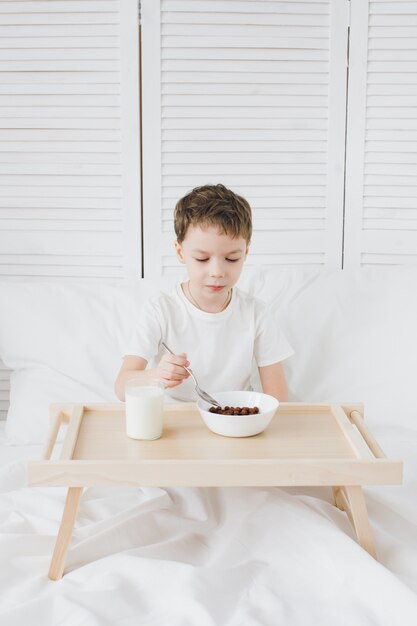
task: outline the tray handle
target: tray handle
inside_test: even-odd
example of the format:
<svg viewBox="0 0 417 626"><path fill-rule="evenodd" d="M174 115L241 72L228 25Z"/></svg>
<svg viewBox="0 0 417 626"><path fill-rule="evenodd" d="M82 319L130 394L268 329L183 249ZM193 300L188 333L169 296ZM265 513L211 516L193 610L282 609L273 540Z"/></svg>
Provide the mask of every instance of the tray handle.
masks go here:
<svg viewBox="0 0 417 626"><path fill-rule="evenodd" d="M67 460L72 459L77 442L80 429L84 414L84 405L72 405L68 425L68 429L63 444L60 457L60 460Z"/></svg>
<svg viewBox="0 0 417 626"><path fill-rule="evenodd" d="M356 410L349 411L349 418L351 422L355 425L361 434L370 449L376 458L387 458L385 454L375 439L371 434L366 428L364 424L364 419L360 412Z"/></svg>
<svg viewBox="0 0 417 626"><path fill-rule="evenodd" d="M42 458L45 460L49 460L52 454L53 449L57 439L58 433L62 423L66 420L64 413L58 409L53 409L51 416L51 421L50 425L42 453Z"/></svg>

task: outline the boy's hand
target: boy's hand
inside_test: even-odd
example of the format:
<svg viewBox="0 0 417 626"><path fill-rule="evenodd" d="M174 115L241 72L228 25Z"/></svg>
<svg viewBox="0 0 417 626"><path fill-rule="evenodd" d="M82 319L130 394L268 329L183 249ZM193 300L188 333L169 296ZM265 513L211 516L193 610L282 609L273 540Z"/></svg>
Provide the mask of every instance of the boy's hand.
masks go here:
<svg viewBox="0 0 417 626"><path fill-rule="evenodd" d="M187 359L186 354L183 353L178 355L174 355L168 354L164 355L155 370L155 374L164 381L166 387L171 388L177 386L191 375L183 368L191 365Z"/></svg>

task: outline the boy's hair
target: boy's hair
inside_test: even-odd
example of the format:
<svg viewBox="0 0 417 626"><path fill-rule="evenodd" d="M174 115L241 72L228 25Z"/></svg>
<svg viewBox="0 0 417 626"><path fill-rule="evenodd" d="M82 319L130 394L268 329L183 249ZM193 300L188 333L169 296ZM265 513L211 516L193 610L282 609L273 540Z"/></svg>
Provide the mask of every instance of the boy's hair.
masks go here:
<svg viewBox="0 0 417 626"><path fill-rule="evenodd" d="M245 199L227 188L221 184L207 185L195 188L176 203L174 214L174 227L178 242L182 243L190 226L213 226L217 227L226 234L233 238L242 237L249 243L252 233L252 226L251 207Z"/></svg>

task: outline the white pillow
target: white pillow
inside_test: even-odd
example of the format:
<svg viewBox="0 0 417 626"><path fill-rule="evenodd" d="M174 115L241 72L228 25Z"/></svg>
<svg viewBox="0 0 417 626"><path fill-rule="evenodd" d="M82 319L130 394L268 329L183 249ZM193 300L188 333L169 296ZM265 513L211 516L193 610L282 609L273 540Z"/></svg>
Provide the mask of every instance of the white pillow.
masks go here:
<svg viewBox="0 0 417 626"><path fill-rule="evenodd" d="M280 305L277 317L296 353L285 364L291 400L316 402L349 401L365 402L365 416L371 421L385 422L404 425L415 424L417 417L416 385L417 361L417 267L370 268L320 273L283 309Z"/></svg>
<svg viewBox="0 0 417 626"><path fill-rule="evenodd" d="M320 268L314 267L295 267L287 266L270 267L245 266L237 285L241 289L268 303L273 303L276 310L292 302L299 292L303 290L307 285L319 277L324 272Z"/></svg>
<svg viewBox="0 0 417 626"><path fill-rule="evenodd" d="M320 274L321 270L314 267L287 267L283 266L275 267L267 267L245 266L237 285L241 289L268 303L273 309L277 316L281 309L286 306L296 298L297 294L305 288L310 282L315 280ZM255 360L252 361L251 384L252 388L258 391L262 391L259 373ZM288 360L284 361L284 369L287 370Z"/></svg>
<svg viewBox="0 0 417 626"><path fill-rule="evenodd" d="M157 289L157 285L139 280L132 283L111 284L38 282L5 282L0 285L1 302L0 313L0 357L13 372L11 377L10 404L6 425L6 435L9 441L16 444L43 443L48 424L50 402L86 401L117 401L113 387L115 378L121 364L122 350L130 333L138 310L147 297Z"/></svg>

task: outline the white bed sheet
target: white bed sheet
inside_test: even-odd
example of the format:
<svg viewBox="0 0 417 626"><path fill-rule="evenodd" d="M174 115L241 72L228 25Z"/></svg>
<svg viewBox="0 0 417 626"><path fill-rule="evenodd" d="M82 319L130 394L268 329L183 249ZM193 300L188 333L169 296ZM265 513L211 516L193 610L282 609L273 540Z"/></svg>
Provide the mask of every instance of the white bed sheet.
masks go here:
<svg viewBox="0 0 417 626"><path fill-rule="evenodd" d="M389 456L405 460L404 485L364 489L380 561L376 562L357 545L345 514L333 507L329 489L230 488L226 489L89 488L84 492L68 557L66 577L56 582L49 581L47 573L65 498L65 488L27 488L26 483L26 460L40 457L41 446L7 446L0 426L0 590L0 624L10 626L33 624L69 626L140 625L195 626L278 626L332 625L345 626L416 626L417 614L417 430L372 426L375 435Z"/></svg>

